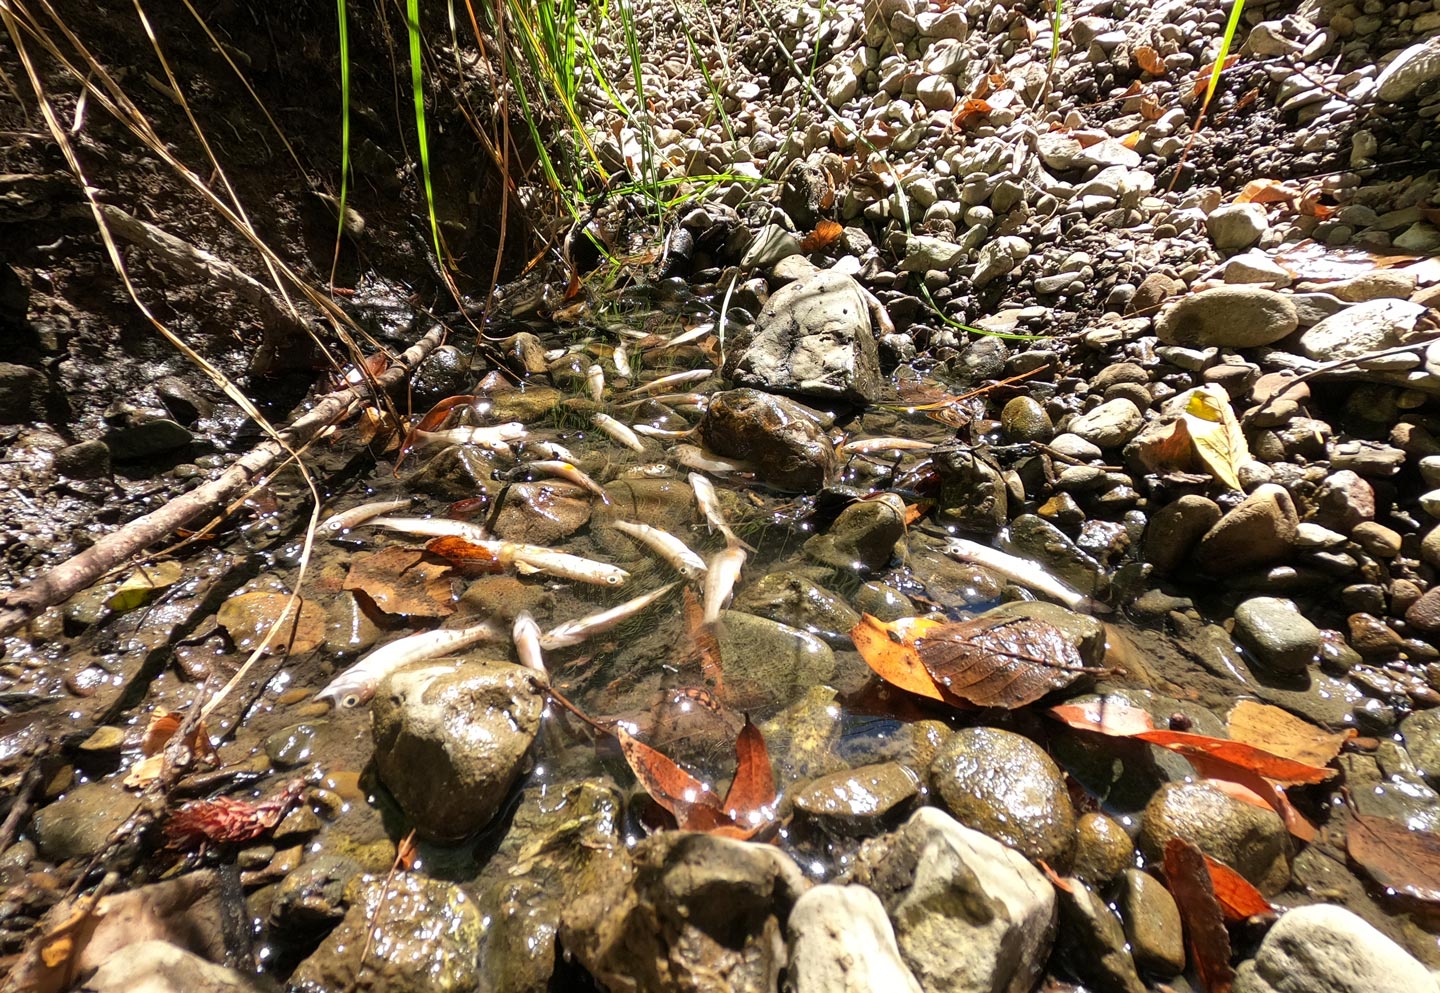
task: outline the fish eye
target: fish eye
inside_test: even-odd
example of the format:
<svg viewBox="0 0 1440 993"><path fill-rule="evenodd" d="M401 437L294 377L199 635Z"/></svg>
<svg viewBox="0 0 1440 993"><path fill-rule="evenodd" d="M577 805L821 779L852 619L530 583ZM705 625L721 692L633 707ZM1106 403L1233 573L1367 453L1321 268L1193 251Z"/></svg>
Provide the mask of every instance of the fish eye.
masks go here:
<svg viewBox="0 0 1440 993"><path fill-rule="evenodd" d="M611 585L618 585L620 581L618 576L611 575L606 577L606 582Z"/></svg>
<svg viewBox="0 0 1440 993"><path fill-rule="evenodd" d="M341 701L342 706L346 708L354 708L359 706L361 702L359 695L355 693L345 694Z"/></svg>

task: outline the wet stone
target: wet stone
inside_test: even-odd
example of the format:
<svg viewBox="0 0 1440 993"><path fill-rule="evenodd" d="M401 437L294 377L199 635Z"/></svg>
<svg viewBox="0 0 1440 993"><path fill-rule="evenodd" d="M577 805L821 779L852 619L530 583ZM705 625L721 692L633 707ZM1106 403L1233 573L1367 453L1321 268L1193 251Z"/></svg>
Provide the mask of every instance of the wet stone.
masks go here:
<svg viewBox="0 0 1440 993"><path fill-rule="evenodd" d="M1076 848L1072 872L1077 878L1097 886L1105 886L1135 864L1135 848L1129 836L1117 822L1102 813L1088 812L1078 819L1076 833Z"/></svg>
<svg viewBox="0 0 1440 993"><path fill-rule="evenodd" d="M1011 521L1009 541L1013 552L1032 559L1082 593L1093 596L1102 593L1106 585L1106 577L1099 563L1056 526L1034 514L1023 514Z"/></svg>
<svg viewBox="0 0 1440 993"><path fill-rule="evenodd" d="M815 560L836 569L848 572L858 569L870 571L881 569L889 563L896 544L905 534L905 513L903 500L893 494L886 494L880 498L857 501L846 507L825 533L808 538L804 546L806 554Z"/></svg>
<svg viewBox="0 0 1440 993"><path fill-rule="evenodd" d="M1062 773L1045 751L1029 739L1007 731L988 728L964 728L950 737L932 762L929 772L931 784L947 809L961 823L981 831L1028 856L1064 869L1069 867L1074 847L1075 816Z"/></svg>
<svg viewBox="0 0 1440 993"><path fill-rule="evenodd" d="M1436 979L1424 965L1385 935L1350 910L1326 903L1290 909L1268 932L1253 960L1242 963L1237 972L1234 993L1411 993L1436 989Z"/></svg>
<svg viewBox="0 0 1440 993"><path fill-rule="evenodd" d="M1001 413L1002 428L1008 440L1013 442L1026 441L1048 441L1054 434L1055 429L1050 417L1043 407L1031 397L1019 396L1007 402Z"/></svg>
<svg viewBox="0 0 1440 993"><path fill-rule="evenodd" d="M860 886L823 885L814 887L798 899L787 923L790 937L790 973L794 993L869 993L882 990L888 993L921 993L921 989L903 960L883 905L873 892Z"/></svg>
<svg viewBox="0 0 1440 993"><path fill-rule="evenodd" d="M1399 731L1407 752L1416 769L1433 786L1440 786L1440 709L1430 709L1415 712L1400 722Z"/></svg>
<svg viewBox="0 0 1440 993"><path fill-rule="evenodd" d="M382 682L371 705L376 762L381 778L424 838L442 840L462 838L488 823L504 801L538 729L545 701L530 670L509 663L469 663L457 665L418 663L398 670Z"/></svg>
<svg viewBox="0 0 1440 993"><path fill-rule="evenodd" d="M503 540L545 546L550 546L573 534L590 521L593 503L592 495L572 485L538 481L514 483L497 498L503 500L494 518L494 534Z"/></svg>
<svg viewBox="0 0 1440 993"><path fill-rule="evenodd" d="M940 491L937 518L941 523L957 525L962 531L993 535L1005 527L1008 517L1008 491L999 469L967 448L946 448L932 452L932 463L940 478Z"/></svg>
<svg viewBox="0 0 1440 993"><path fill-rule="evenodd" d="M1289 556L1296 540L1299 521L1292 498L1284 488L1275 484L1263 484L1229 512L1201 538L1196 551L1196 561L1202 570L1213 575L1224 575L1283 562Z"/></svg>
<svg viewBox="0 0 1440 993"><path fill-rule="evenodd" d="M524 388L493 391L487 399L484 413L488 420L494 423L517 421L528 425L551 415L565 397L560 391L551 387L528 384Z"/></svg>
<svg viewBox="0 0 1440 993"><path fill-rule="evenodd" d="M796 402L752 389L740 389L713 394L700 427L701 434L709 448L721 455L751 460L762 465L765 484L786 490L813 492L822 487L835 468L836 460L833 447L815 419Z"/></svg>
<svg viewBox="0 0 1440 993"><path fill-rule="evenodd" d="M868 835L879 833L885 825L901 818L919 794L922 779L913 769L899 763L889 762L864 766L822 777L801 788L794 796L794 805L824 829L843 834Z"/></svg>
<svg viewBox="0 0 1440 993"><path fill-rule="evenodd" d="M1220 508L1215 502L1197 494L1187 494L1168 504L1153 514L1147 528L1144 546L1145 559L1161 574L1171 573L1178 569L1189 555L1201 537L1218 523L1222 515Z"/></svg>
<svg viewBox="0 0 1440 993"><path fill-rule="evenodd" d="M831 648L815 635L766 618L734 610L722 611L716 630L725 679L727 698L732 705L741 708L788 704L800 698L810 687L827 682L835 673L835 659Z"/></svg>
<svg viewBox="0 0 1440 993"><path fill-rule="evenodd" d="M1181 919L1174 899L1164 885L1155 878L1135 868L1125 870L1119 905L1119 909L1135 963L1142 971L1167 978L1178 974L1185 966L1185 951Z"/></svg>
<svg viewBox="0 0 1440 993"><path fill-rule="evenodd" d="M312 955L302 962L290 979L291 987L303 993L323 993L344 988L362 993L462 993L474 990L478 982L478 951L484 928L481 909L459 886L411 873L399 873L392 880L370 879L362 885L358 899ZM362 967L361 953L368 946L384 951L366 956Z"/></svg>
<svg viewBox="0 0 1440 993"><path fill-rule="evenodd" d="M265 751L270 760L276 767L284 769L297 767L309 761L312 755L312 748L317 732L316 726L311 724L296 724L276 732L265 739L264 746Z"/></svg>
<svg viewBox="0 0 1440 993"><path fill-rule="evenodd" d="M363 652L376 644L382 632L354 592L343 590L330 596L325 607L324 650L334 653L354 653Z"/></svg>
<svg viewBox="0 0 1440 993"><path fill-rule="evenodd" d="M108 432L103 440L110 452L112 459L117 462L136 461L172 452L190 445L193 439L189 430L169 418L146 415L137 418L133 423Z"/></svg>
<svg viewBox="0 0 1440 993"><path fill-rule="evenodd" d="M1061 920L1057 953L1070 971L1093 988L1120 993L1145 993L1146 988L1139 978L1120 920L1090 886L1078 879L1070 878L1065 886L1056 888Z"/></svg>
<svg viewBox="0 0 1440 993"><path fill-rule="evenodd" d="M1302 673L1315 658L1321 644L1321 631L1303 616L1292 601L1273 597L1256 597L1241 603L1235 611L1235 639L1250 649L1257 663L1265 668L1284 673Z"/></svg>
<svg viewBox="0 0 1440 993"><path fill-rule="evenodd" d="M0 424L20 424L44 419L49 386L44 373L37 369L22 365L0 361Z"/></svg>
<svg viewBox="0 0 1440 993"><path fill-rule="evenodd" d="M851 599L854 609L861 613L868 613L880 620L888 622L903 617L913 616L917 613L915 605L908 597L888 586L873 582L866 582L859 588Z"/></svg>
<svg viewBox="0 0 1440 993"><path fill-rule="evenodd" d="M1285 887L1290 875L1288 834L1278 815L1268 809L1262 809L1232 798L1212 786L1199 783L1174 782L1163 785L1146 807L1138 840L1141 850L1152 863L1163 862L1165 844L1173 838L1184 838L1199 847L1205 854L1229 865L1267 895L1273 895Z"/></svg>
<svg viewBox="0 0 1440 993"><path fill-rule="evenodd" d="M57 471L68 478L84 480L98 478L106 475L110 472L111 454L109 447L102 441L95 439L64 447L55 454L55 466Z"/></svg>
<svg viewBox="0 0 1440 993"><path fill-rule="evenodd" d="M732 603L732 609L758 615L816 635L832 646L846 648L853 647L848 633L860 620L860 615L839 597L808 579L793 573L774 572L745 587Z"/></svg>
<svg viewBox="0 0 1440 993"><path fill-rule="evenodd" d="M363 874L362 867L352 859L337 855L322 854L307 857L297 869L286 876L279 884L270 913L271 926L303 933L312 932L339 922L344 916L355 895L349 886Z"/></svg>
<svg viewBox="0 0 1440 993"><path fill-rule="evenodd" d="M443 449L403 481L405 488L447 502L490 495L493 485L491 477L494 466L488 457L472 446L455 445Z"/></svg>
<svg viewBox="0 0 1440 993"><path fill-rule="evenodd" d="M105 848L112 833L127 821L139 806L141 800L118 785L104 782L93 782L74 787L58 800L42 808L34 816L34 826L36 839L43 854L55 861L93 856Z"/></svg>

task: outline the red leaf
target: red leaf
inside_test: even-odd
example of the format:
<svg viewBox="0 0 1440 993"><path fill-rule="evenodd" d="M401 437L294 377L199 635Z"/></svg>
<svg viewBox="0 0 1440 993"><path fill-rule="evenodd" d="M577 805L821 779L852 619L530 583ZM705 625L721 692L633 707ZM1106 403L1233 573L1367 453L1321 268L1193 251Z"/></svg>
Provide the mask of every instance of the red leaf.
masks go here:
<svg viewBox="0 0 1440 993"><path fill-rule="evenodd" d="M640 784L657 804L673 815L681 828L688 830L705 830L722 822L724 818L720 800L712 790L659 751L639 741L622 728L616 728L615 734L625 757Z"/></svg>
<svg viewBox="0 0 1440 993"><path fill-rule="evenodd" d="M1359 866L1378 884L1396 892L1429 903L1440 903L1440 835L1430 832L1411 829L1403 823L1381 817L1352 813L1346 832L1347 851L1351 860Z"/></svg>
<svg viewBox="0 0 1440 993"><path fill-rule="evenodd" d="M1133 736L1179 753L1193 762L1196 757L1225 766L1236 766L1282 784L1314 784L1326 781L1335 775L1335 770L1294 761L1242 742L1190 733L1165 730L1156 730L1139 733Z"/></svg>
<svg viewBox="0 0 1440 993"><path fill-rule="evenodd" d="M1113 736L1129 736L1154 729L1152 718L1147 711L1121 702L1098 699L1081 704L1069 703L1049 708L1048 713L1074 729L1093 731Z"/></svg>
<svg viewBox="0 0 1440 993"><path fill-rule="evenodd" d="M1164 855L1165 874L1185 927L1186 943L1191 961L1205 989L1210 993L1230 993L1235 974L1230 965L1230 941L1223 920L1220 904L1216 898L1204 856L1196 846L1181 838L1174 838L1167 843Z"/></svg>
<svg viewBox="0 0 1440 993"><path fill-rule="evenodd" d="M822 219L816 223L814 230L803 238L800 243L803 250L808 253L820 251L829 248L839 240L843 233L843 226L834 221Z"/></svg>
<svg viewBox="0 0 1440 993"><path fill-rule="evenodd" d="M426 546L427 551L445 560L462 571L468 573L496 573L504 570L498 554L485 547L455 536L442 536L431 540Z"/></svg>
<svg viewBox="0 0 1440 993"><path fill-rule="evenodd" d="M737 772L722 803L723 812L742 829L750 827L752 835L774 816L772 808L776 798L774 779L767 748L762 734L746 714L745 723L736 739Z"/></svg>
<svg viewBox="0 0 1440 993"><path fill-rule="evenodd" d="M1273 908L1259 891L1240 874L1225 864L1205 855L1205 861L1210 877L1212 889L1227 921L1234 922L1243 921L1253 916L1272 913Z"/></svg>
<svg viewBox="0 0 1440 993"><path fill-rule="evenodd" d="M853 643L869 667L886 682L898 688L935 701L947 702L947 698L923 664L914 649L915 632L929 630L940 623L922 618L903 619L887 624L868 614L863 614L860 622L850 632Z"/></svg>
<svg viewBox="0 0 1440 993"><path fill-rule="evenodd" d="M226 797L187 803L168 817L164 830L171 847L184 848L208 841L216 843L236 843L250 840L274 828L286 812L301 796L305 787L303 780L289 781L275 797L259 802L254 802Z"/></svg>

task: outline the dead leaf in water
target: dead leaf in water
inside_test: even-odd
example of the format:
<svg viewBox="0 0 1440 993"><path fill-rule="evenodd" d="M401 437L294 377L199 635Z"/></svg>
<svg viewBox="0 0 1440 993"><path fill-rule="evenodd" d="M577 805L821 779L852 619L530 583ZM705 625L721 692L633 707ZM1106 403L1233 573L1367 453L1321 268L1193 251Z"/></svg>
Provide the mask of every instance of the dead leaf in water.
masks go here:
<svg viewBox="0 0 1440 993"><path fill-rule="evenodd" d="M443 617L454 613L454 599L449 565L429 560L423 550L392 546L375 553L363 553L355 556L344 584L344 589L365 592L382 612L415 617Z"/></svg>
<svg viewBox="0 0 1440 993"><path fill-rule="evenodd" d="M1013 709L1030 704L1052 692L1069 686L1084 675L1102 674L1102 670L1086 668L1075 644L1058 628L1045 622L1031 619L989 621L978 619L939 626L916 639L916 652L927 671L944 690L977 706Z"/></svg>
<svg viewBox="0 0 1440 993"><path fill-rule="evenodd" d="M752 834L772 818L776 794L772 768L763 736L747 715L736 741L737 772L722 802L723 811L741 830L750 829Z"/></svg>
<svg viewBox="0 0 1440 993"><path fill-rule="evenodd" d="M948 702L947 698L923 664L914 649L914 642L919 633L938 627L943 622L924 618L903 618L887 624L868 614L864 614L861 621L849 631L852 641L866 663L882 680L900 689L935 701Z"/></svg>
<svg viewBox="0 0 1440 993"><path fill-rule="evenodd" d="M255 647L281 617L291 599L290 594L261 591L254 591L233 597L220 607L215 620L226 630L238 650L247 651ZM268 654L302 654L321 646L325 637L325 612L319 605L296 597L297 608L291 608L279 631L267 647Z"/></svg>
<svg viewBox="0 0 1440 993"><path fill-rule="evenodd" d="M1204 856L1196 846L1181 838L1174 838L1167 843L1164 854L1164 867L1167 881L1183 921L1187 948L1191 963L1208 993L1230 993L1235 976L1230 964L1231 948L1220 905L1216 897Z"/></svg>
<svg viewBox="0 0 1440 993"><path fill-rule="evenodd" d="M183 567L179 561L168 560L138 568L122 581L106 601L106 606L117 612L126 612L139 608L154 598L160 591L177 583L183 576Z"/></svg>
<svg viewBox="0 0 1440 993"><path fill-rule="evenodd" d="M1428 903L1440 903L1440 835L1431 832L1415 830L1400 822L1382 817L1352 813L1346 828L1346 847L1349 858L1379 885L1400 894Z"/></svg>
<svg viewBox="0 0 1440 993"><path fill-rule="evenodd" d="M1277 755L1314 766L1324 766L1336 758L1345 742L1358 736L1354 728L1332 733L1299 718L1280 708L1248 700L1239 702L1229 714L1228 729L1232 739L1243 742Z"/></svg>
<svg viewBox="0 0 1440 993"><path fill-rule="evenodd" d="M1245 921L1251 917L1273 913L1274 909L1257 889L1234 869L1204 854L1205 862L1209 873L1213 892L1227 922Z"/></svg>
<svg viewBox="0 0 1440 993"><path fill-rule="evenodd" d="M822 219L816 223L815 228L800 241L801 248L808 253L826 250L838 242L843 233L843 226L834 221Z"/></svg>
<svg viewBox="0 0 1440 993"><path fill-rule="evenodd" d="M464 575L500 573L505 570L497 553L486 547L456 536L442 536L429 541L426 546L427 551L444 559Z"/></svg>
<svg viewBox="0 0 1440 993"><path fill-rule="evenodd" d="M1252 459L1244 435L1223 388L1213 384L1207 384L1194 391L1185 408L1183 420L1199 458L1215 478L1233 490L1243 490L1237 474L1240 466Z"/></svg>

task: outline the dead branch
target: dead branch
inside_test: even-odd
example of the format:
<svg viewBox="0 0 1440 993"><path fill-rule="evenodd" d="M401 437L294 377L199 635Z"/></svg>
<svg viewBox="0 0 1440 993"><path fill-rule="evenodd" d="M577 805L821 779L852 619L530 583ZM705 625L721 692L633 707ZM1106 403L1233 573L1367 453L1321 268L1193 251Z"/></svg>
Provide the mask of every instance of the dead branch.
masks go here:
<svg viewBox="0 0 1440 993"><path fill-rule="evenodd" d="M363 384L322 397L309 411L280 432L280 439L265 441L231 465L222 475L173 499L154 512L142 516L96 542L90 547L13 591L0 595L0 636L9 635L47 609L91 585L110 570L125 563L149 545L169 535L206 512L226 505L289 452L311 442L325 427L345 421L372 392ZM375 382L386 392L401 382L441 341L446 329L437 326L403 353Z"/></svg>

